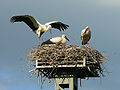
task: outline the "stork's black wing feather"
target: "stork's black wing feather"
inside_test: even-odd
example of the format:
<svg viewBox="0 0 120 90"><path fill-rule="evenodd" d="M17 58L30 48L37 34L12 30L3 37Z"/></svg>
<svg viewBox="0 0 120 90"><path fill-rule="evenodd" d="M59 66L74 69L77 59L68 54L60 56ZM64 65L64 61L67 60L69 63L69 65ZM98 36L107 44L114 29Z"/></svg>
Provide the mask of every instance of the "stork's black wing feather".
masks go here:
<svg viewBox="0 0 120 90"><path fill-rule="evenodd" d="M41 45L50 44L56 44L54 42L50 41L50 39L46 41L41 44Z"/></svg>
<svg viewBox="0 0 120 90"><path fill-rule="evenodd" d="M39 27L39 26L37 22L33 17L34 16L27 15L24 15L20 16L14 16L9 20L14 23L15 22L24 22L34 31L38 29Z"/></svg>
<svg viewBox="0 0 120 90"><path fill-rule="evenodd" d="M58 21L51 21L53 22L45 23L51 25L53 29L54 28L61 30L59 31L63 30L63 31L67 29L68 29L69 25L63 23Z"/></svg>

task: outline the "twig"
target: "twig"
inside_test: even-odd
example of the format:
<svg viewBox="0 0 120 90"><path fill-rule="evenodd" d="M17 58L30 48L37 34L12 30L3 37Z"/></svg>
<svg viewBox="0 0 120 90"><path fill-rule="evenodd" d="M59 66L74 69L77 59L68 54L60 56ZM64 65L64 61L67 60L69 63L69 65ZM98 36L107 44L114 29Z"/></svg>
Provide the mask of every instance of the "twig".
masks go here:
<svg viewBox="0 0 120 90"><path fill-rule="evenodd" d="M41 88L43 87L45 83L43 82L45 82L47 77L45 78L44 79L42 83ZM49 77L52 73L54 71L55 67L54 67L51 72L48 76L48 79Z"/></svg>
<svg viewBox="0 0 120 90"><path fill-rule="evenodd" d="M31 72L36 71L38 69L33 69L28 72Z"/></svg>

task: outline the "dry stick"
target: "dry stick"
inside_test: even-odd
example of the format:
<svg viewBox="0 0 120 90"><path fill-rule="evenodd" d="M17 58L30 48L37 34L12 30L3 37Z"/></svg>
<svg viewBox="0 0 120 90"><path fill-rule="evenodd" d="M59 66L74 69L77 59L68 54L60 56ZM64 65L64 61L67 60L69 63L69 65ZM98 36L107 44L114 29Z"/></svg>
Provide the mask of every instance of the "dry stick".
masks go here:
<svg viewBox="0 0 120 90"><path fill-rule="evenodd" d="M42 73L41 75L41 83L42 83ZM40 86L40 88L41 88L41 87ZM41 84L41 85L42 85L42 84Z"/></svg>
<svg viewBox="0 0 120 90"><path fill-rule="evenodd" d="M102 70L100 64L101 63L97 60L94 60L94 57L93 60L99 64L99 70L102 75L103 75ZM90 55L89 51L88 54Z"/></svg>
<svg viewBox="0 0 120 90"><path fill-rule="evenodd" d="M47 77L49 76L43 72L43 71L39 69L39 71L45 75Z"/></svg>
<svg viewBox="0 0 120 90"><path fill-rule="evenodd" d="M32 72L32 75L31 73L30 78L33 76L34 72Z"/></svg>
<svg viewBox="0 0 120 90"><path fill-rule="evenodd" d="M35 76L36 72L36 71L33 72L32 70L32 74L30 75L30 79L34 73Z"/></svg>
<svg viewBox="0 0 120 90"><path fill-rule="evenodd" d="M100 65L100 62L96 60L93 58L94 61L97 62ZM94 74L94 72L91 71L90 68L88 67L88 70ZM102 75L101 68L99 68L99 70ZM90 56L91 54L87 51L87 52ZM92 57L92 56L91 56ZM100 66L99 66L100 67Z"/></svg>
<svg viewBox="0 0 120 90"><path fill-rule="evenodd" d="M87 67L90 72L95 76L96 74L92 71L91 70L89 66Z"/></svg>
<svg viewBox="0 0 120 90"><path fill-rule="evenodd" d="M28 72L31 72L36 71L38 69L33 69Z"/></svg>
<svg viewBox="0 0 120 90"><path fill-rule="evenodd" d="M47 77L45 78L44 79L41 85L41 89L43 87L45 83L44 83ZM51 72L48 76L48 79L49 77L52 73L54 71L55 67L54 67Z"/></svg>
<svg viewBox="0 0 120 90"><path fill-rule="evenodd" d="M86 51L88 54L89 55L92 57L92 56L86 49ZM97 62L94 58L92 59L96 62Z"/></svg>
<svg viewBox="0 0 120 90"><path fill-rule="evenodd" d="M43 81L42 79L44 76L41 77L41 87L39 88L42 88L42 84L44 83L44 79Z"/></svg>
<svg viewBox="0 0 120 90"><path fill-rule="evenodd" d="M40 80L42 83L42 71L41 73L38 69L39 74L38 77L39 78L38 81L39 79L38 83L40 87Z"/></svg>
<svg viewBox="0 0 120 90"><path fill-rule="evenodd" d="M38 77L37 75L38 81L38 85L40 85L40 81L39 74L39 70L38 73Z"/></svg>

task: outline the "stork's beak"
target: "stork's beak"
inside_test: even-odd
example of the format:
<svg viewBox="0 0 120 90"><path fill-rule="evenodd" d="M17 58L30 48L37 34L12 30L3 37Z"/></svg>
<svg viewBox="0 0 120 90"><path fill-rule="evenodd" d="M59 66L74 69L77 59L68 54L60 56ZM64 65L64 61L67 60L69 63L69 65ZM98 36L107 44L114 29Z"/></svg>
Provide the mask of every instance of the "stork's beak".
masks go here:
<svg viewBox="0 0 120 90"><path fill-rule="evenodd" d="M87 26L85 30L85 34L86 33L89 27Z"/></svg>
<svg viewBox="0 0 120 90"><path fill-rule="evenodd" d="M86 28L85 31L86 34L88 28Z"/></svg>
<svg viewBox="0 0 120 90"><path fill-rule="evenodd" d="M65 38L69 41L70 41L66 36Z"/></svg>

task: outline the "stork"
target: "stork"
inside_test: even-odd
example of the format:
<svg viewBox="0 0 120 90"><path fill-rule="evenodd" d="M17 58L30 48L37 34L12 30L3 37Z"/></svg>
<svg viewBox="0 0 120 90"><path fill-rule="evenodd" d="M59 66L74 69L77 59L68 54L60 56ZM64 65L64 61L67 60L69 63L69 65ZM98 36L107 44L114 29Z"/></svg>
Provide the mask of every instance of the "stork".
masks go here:
<svg viewBox="0 0 120 90"><path fill-rule="evenodd" d="M61 37L55 37L48 40L42 43L41 45L50 44L54 44L58 45L62 44L65 45L66 44L66 40L68 40L68 41L70 40L66 37L67 36L63 34Z"/></svg>
<svg viewBox="0 0 120 90"><path fill-rule="evenodd" d="M12 23L17 22L23 22L27 24L32 30L34 33L38 35L39 41L38 41L40 45L40 38L43 33L49 30L50 30L51 33L52 28L55 28L61 31L61 30L65 31L64 30L68 29L69 25L63 23L59 21L52 21L47 23L43 25L38 22L33 16L29 15L23 15L19 16L13 16L10 20Z"/></svg>
<svg viewBox="0 0 120 90"><path fill-rule="evenodd" d="M91 32L89 27L87 26L86 28L81 31L81 42L84 47L85 43L86 45L87 43L89 48L89 41L91 37Z"/></svg>

